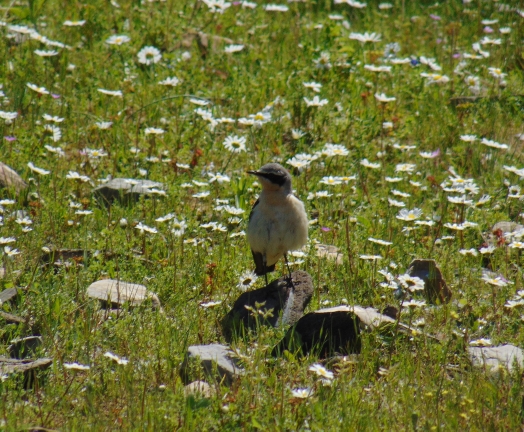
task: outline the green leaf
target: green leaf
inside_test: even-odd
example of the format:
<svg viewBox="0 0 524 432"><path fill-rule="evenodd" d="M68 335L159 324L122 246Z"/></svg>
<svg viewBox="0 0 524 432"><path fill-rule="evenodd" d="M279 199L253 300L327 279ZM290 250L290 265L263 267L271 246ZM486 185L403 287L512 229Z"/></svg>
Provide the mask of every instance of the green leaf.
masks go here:
<svg viewBox="0 0 524 432"><path fill-rule="evenodd" d="M258 429L264 429L262 425L254 418L252 418L252 426Z"/></svg>
<svg viewBox="0 0 524 432"><path fill-rule="evenodd" d="M9 9L9 12L16 16L17 18L21 19L25 19L29 16L30 12L29 8L25 7L14 7Z"/></svg>
<svg viewBox="0 0 524 432"><path fill-rule="evenodd" d="M361 225L367 229L371 228L371 222L366 218L361 216L357 216L357 220Z"/></svg>

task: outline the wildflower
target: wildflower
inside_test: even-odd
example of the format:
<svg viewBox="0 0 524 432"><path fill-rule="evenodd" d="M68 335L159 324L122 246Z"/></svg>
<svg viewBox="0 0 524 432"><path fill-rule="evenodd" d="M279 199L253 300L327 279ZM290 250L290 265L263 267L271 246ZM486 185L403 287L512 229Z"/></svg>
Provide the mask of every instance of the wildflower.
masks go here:
<svg viewBox="0 0 524 432"><path fill-rule="evenodd" d="M180 237L185 233L185 229L187 226L185 220L179 220L176 218L174 218L171 223L171 227L172 227L171 231L176 237Z"/></svg>
<svg viewBox="0 0 524 432"><path fill-rule="evenodd" d="M64 368L67 369L77 370L84 371L90 370L90 366L86 365L84 365L74 362L76 363L63 363Z"/></svg>
<svg viewBox="0 0 524 432"><path fill-rule="evenodd" d="M384 246L389 246L393 244L392 242L386 241L385 240L377 239L371 237L367 240L377 244Z"/></svg>
<svg viewBox="0 0 524 432"><path fill-rule="evenodd" d="M438 84L445 84L449 82L451 80L446 75L422 73L421 76L422 76L428 79L427 84L431 84L435 83Z"/></svg>
<svg viewBox="0 0 524 432"><path fill-rule="evenodd" d="M209 12L214 13L219 13L221 14L227 9L231 6L231 3L224 0L203 0L204 3L208 6L209 10Z"/></svg>
<svg viewBox="0 0 524 432"><path fill-rule="evenodd" d="M521 306L524 306L524 299L520 299L518 300L508 300L504 306L509 309Z"/></svg>
<svg viewBox="0 0 524 432"><path fill-rule="evenodd" d="M442 70L441 66L439 66L434 58L426 58L425 56L421 56L419 60L420 60L420 63L429 66L432 70L437 71L438 71Z"/></svg>
<svg viewBox="0 0 524 432"><path fill-rule="evenodd" d="M122 357L120 357L108 351L104 355L104 357L106 357L116 362L117 364L122 365L127 365L129 362L130 361Z"/></svg>
<svg viewBox="0 0 524 432"><path fill-rule="evenodd" d="M230 44L232 45L227 45L224 50L224 52L229 53L234 53L242 51L244 49L244 45L240 45Z"/></svg>
<svg viewBox="0 0 524 432"><path fill-rule="evenodd" d="M397 172L406 172L411 173L415 170L416 166L417 165L405 163L407 164L397 164L395 170Z"/></svg>
<svg viewBox="0 0 524 432"><path fill-rule="evenodd" d="M57 116L52 116L47 114L43 114L43 117L45 121L53 122L58 123L59 123L63 122L64 118L61 118Z"/></svg>
<svg viewBox="0 0 524 432"><path fill-rule="evenodd" d="M298 140L304 136L306 134L298 129L292 129L291 132L292 138L296 140Z"/></svg>
<svg viewBox="0 0 524 432"><path fill-rule="evenodd" d="M141 222L140 222L134 227L140 231L142 235L145 231L146 232L153 234L156 234L158 231L154 228L150 227L146 225Z"/></svg>
<svg viewBox="0 0 524 432"><path fill-rule="evenodd" d="M461 249L460 248L459 253L465 256L468 255L474 256L478 256L478 252L476 249L472 248L468 249Z"/></svg>
<svg viewBox="0 0 524 432"><path fill-rule="evenodd" d="M376 261L381 260L383 257L379 255L359 255L359 258L363 260Z"/></svg>
<svg viewBox="0 0 524 432"><path fill-rule="evenodd" d="M506 144L502 144L492 140L489 140L485 138L484 137L481 141L481 143L489 147L495 148L498 149L507 149L510 147Z"/></svg>
<svg viewBox="0 0 524 432"><path fill-rule="evenodd" d="M92 149L86 148L85 151L89 159L97 159L99 158L108 156L108 155L104 150L100 149Z"/></svg>
<svg viewBox="0 0 524 432"><path fill-rule="evenodd" d="M372 42L379 42L381 39L381 35L376 33L357 33L351 32L349 38L353 40L357 40L363 43Z"/></svg>
<svg viewBox="0 0 524 432"><path fill-rule="evenodd" d="M189 102L196 105L202 106L206 106L210 104L210 102L204 99L200 98L189 98ZM206 114L210 114L210 112L206 110Z"/></svg>
<svg viewBox="0 0 524 432"><path fill-rule="evenodd" d="M4 246L4 253L9 257L13 257L21 253L20 252L18 249L13 249L9 246Z"/></svg>
<svg viewBox="0 0 524 432"><path fill-rule="evenodd" d="M76 21L66 20L65 22L64 20L63 26L73 27L82 26L86 23L86 20L80 20Z"/></svg>
<svg viewBox="0 0 524 432"><path fill-rule="evenodd" d="M330 69L332 66L330 62L330 56L328 52L322 52L319 58L318 59L314 59L313 61L318 69Z"/></svg>
<svg viewBox="0 0 524 432"><path fill-rule="evenodd" d="M310 192L307 197L307 200L311 200L315 198L327 198L332 196L332 194L330 194L326 191L319 191L312 193Z"/></svg>
<svg viewBox="0 0 524 432"><path fill-rule="evenodd" d="M169 77L159 82L160 85L169 86L174 87L178 85L180 81L179 80L178 78L174 77Z"/></svg>
<svg viewBox="0 0 524 432"><path fill-rule="evenodd" d="M300 399L306 399L310 397L314 394L313 390L309 388L298 388L291 390L292 394L292 397Z"/></svg>
<svg viewBox="0 0 524 432"><path fill-rule="evenodd" d="M473 142L477 140L477 136L475 135L461 135L460 138L462 141L467 142Z"/></svg>
<svg viewBox="0 0 524 432"><path fill-rule="evenodd" d="M36 167L32 162L30 162L26 165L30 168L30 170L37 173L38 174L43 175L47 175L51 173L52 172L41 168Z"/></svg>
<svg viewBox="0 0 524 432"><path fill-rule="evenodd" d="M272 4L268 4L263 7L264 9L265 10L269 12L286 12L289 10L288 6L284 5Z"/></svg>
<svg viewBox="0 0 524 432"><path fill-rule="evenodd" d="M511 248L518 249L524 249L524 242L518 241L514 241L507 245Z"/></svg>
<svg viewBox="0 0 524 432"><path fill-rule="evenodd" d="M474 202L472 200L468 200L465 194L461 196L448 196L447 199L450 202L455 204L464 205L470 205Z"/></svg>
<svg viewBox="0 0 524 432"><path fill-rule="evenodd" d="M397 277L398 280L402 286L412 292L425 290L424 289L425 284L423 280L417 277L412 276L408 274L404 274Z"/></svg>
<svg viewBox="0 0 524 432"><path fill-rule="evenodd" d="M61 139L62 135L60 128L56 126L50 125L45 125L43 130L51 135L51 139L55 142L59 141Z"/></svg>
<svg viewBox="0 0 524 432"><path fill-rule="evenodd" d="M372 72L376 72L378 73L383 72L390 73L391 71L391 67L389 66L382 66L368 65L364 65L364 69Z"/></svg>
<svg viewBox="0 0 524 432"><path fill-rule="evenodd" d="M192 196L192 197L197 198L204 198L210 195L210 192L208 191L202 191L204 192L197 193L193 195Z"/></svg>
<svg viewBox="0 0 524 432"><path fill-rule="evenodd" d="M244 151L246 151L246 138L244 137L239 137L235 135L231 135L227 137L226 138L223 144L225 148L229 151L233 153L240 153Z"/></svg>
<svg viewBox="0 0 524 432"><path fill-rule="evenodd" d="M146 46L139 51L137 55L139 63L147 65L156 64L162 59L162 55L158 49L152 46Z"/></svg>
<svg viewBox="0 0 524 432"><path fill-rule="evenodd" d="M207 309L208 308L212 308L221 304L223 302L221 301L208 301L210 302L200 303L200 307Z"/></svg>
<svg viewBox="0 0 524 432"><path fill-rule="evenodd" d="M382 166L381 165L380 163L372 163L366 158L362 160L361 160L360 164L365 167L368 168L374 169L378 169Z"/></svg>
<svg viewBox="0 0 524 432"><path fill-rule="evenodd" d="M244 292L249 288L255 283L257 279L257 275L252 271L247 271L243 272L240 277L237 286L240 290Z"/></svg>
<svg viewBox="0 0 524 432"><path fill-rule="evenodd" d="M334 374L330 371L325 368L320 364L317 363L312 365L308 368L309 371L313 372L318 376L325 379L329 379L330 380L334 378Z"/></svg>
<svg viewBox="0 0 524 432"><path fill-rule="evenodd" d="M350 153L349 152L343 145L328 143L326 143L322 151L322 155L329 157L338 156L346 156Z"/></svg>
<svg viewBox="0 0 524 432"><path fill-rule="evenodd" d="M41 57L50 57L58 55L58 51L52 50L38 50L38 49L34 51L34 53Z"/></svg>
<svg viewBox="0 0 524 432"><path fill-rule="evenodd" d="M6 124L8 122L12 122L12 120L16 119L18 115L18 113L16 112L10 112L0 111L0 118L6 120Z"/></svg>
<svg viewBox="0 0 524 432"><path fill-rule="evenodd" d="M99 129L104 130L108 129L112 126L113 122L96 122L95 124Z"/></svg>
<svg viewBox="0 0 524 432"><path fill-rule="evenodd" d="M103 89L99 88L98 91L99 92L106 95L117 97L122 97L123 95L122 91L120 90L111 90Z"/></svg>
<svg viewBox="0 0 524 432"><path fill-rule="evenodd" d="M388 197L388 203L392 206L397 207L401 207L399 208L405 207L406 204L404 202L396 200L393 199Z"/></svg>
<svg viewBox="0 0 524 432"><path fill-rule="evenodd" d="M402 306L405 307L413 308L422 307L426 305L426 302L422 300L421 301L417 301L417 300L412 299L408 301L403 303Z"/></svg>
<svg viewBox="0 0 524 432"><path fill-rule="evenodd" d="M151 127L149 127L144 130L145 135L160 135L164 134L165 131L163 129L159 128Z"/></svg>
<svg viewBox="0 0 524 432"><path fill-rule="evenodd" d="M413 210L402 209L396 217L398 219L406 221L413 221L417 219L422 215L422 211L417 208L411 209Z"/></svg>
<svg viewBox="0 0 524 432"><path fill-rule="evenodd" d="M305 97L303 98L305 102L308 107L321 107L327 104L329 100L325 99L321 99L317 96L314 96L311 100Z"/></svg>
<svg viewBox="0 0 524 432"><path fill-rule="evenodd" d="M396 98L394 97L389 97L387 96L383 93L380 94L376 92L375 97L378 101L382 103L386 103L391 102L396 100Z"/></svg>
<svg viewBox="0 0 524 432"><path fill-rule="evenodd" d="M46 95L51 93L44 87L40 87L36 85L31 83L27 83L27 87L36 92L42 95Z"/></svg>
<svg viewBox="0 0 524 432"><path fill-rule="evenodd" d="M125 35L113 35L108 38L105 42L110 45L121 45L130 41L130 37L129 37Z"/></svg>
<svg viewBox="0 0 524 432"><path fill-rule="evenodd" d="M508 75L507 74L502 72L501 68L489 67L488 70L491 76L500 80L501 80Z"/></svg>
<svg viewBox="0 0 524 432"><path fill-rule="evenodd" d="M490 285L500 287L504 287L512 283L501 276L497 276L493 277L489 274L485 273L482 277L482 280Z"/></svg>
<svg viewBox="0 0 524 432"><path fill-rule="evenodd" d="M342 182L339 177L327 176L325 177L323 177L319 182L319 183L329 185L338 185L342 184Z"/></svg>
<svg viewBox="0 0 524 432"><path fill-rule="evenodd" d="M322 86L320 83L314 82L304 82L303 85L304 87L312 89L315 92L319 93Z"/></svg>
<svg viewBox="0 0 524 432"><path fill-rule="evenodd" d="M423 158L428 159L432 159L438 157L440 154L440 149L438 149L432 152L419 152L419 155Z"/></svg>

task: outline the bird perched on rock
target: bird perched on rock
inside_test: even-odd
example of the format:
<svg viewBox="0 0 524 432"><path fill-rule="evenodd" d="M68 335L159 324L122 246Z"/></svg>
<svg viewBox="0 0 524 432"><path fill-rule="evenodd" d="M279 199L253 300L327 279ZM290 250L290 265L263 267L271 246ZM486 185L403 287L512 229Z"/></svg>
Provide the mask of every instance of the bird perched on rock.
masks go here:
<svg viewBox="0 0 524 432"><path fill-rule="evenodd" d="M275 271L275 265L280 258L284 257L287 265L287 252L301 248L307 243L308 235L308 221L304 205L292 192L292 178L288 171L278 163L268 163L256 171L248 171L248 173L256 176L259 180L262 187L262 191L250 214L247 232L247 236L252 252L256 268L254 272L258 275L265 275L267 285L267 273ZM288 266L289 275L291 281L291 273Z"/></svg>

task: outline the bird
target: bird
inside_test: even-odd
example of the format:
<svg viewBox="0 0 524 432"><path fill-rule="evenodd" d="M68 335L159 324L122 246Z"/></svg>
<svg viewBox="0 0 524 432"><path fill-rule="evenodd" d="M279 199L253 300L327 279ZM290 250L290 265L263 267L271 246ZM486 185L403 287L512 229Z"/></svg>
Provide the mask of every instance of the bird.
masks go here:
<svg viewBox="0 0 524 432"><path fill-rule="evenodd" d="M255 274L259 276L264 275L267 283L267 274L275 270L275 265L283 256L289 272L289 279L292 283L291 273L287 258L287 252L302 248L308 241L308 219L303 202L294 196L292 189L292 178L288 171L278 163L269 163L254 171L247 171L247 173L256 176L259 180L262 187L262 191L254 205L250 214L247 230L247 237L252 253L255 264Z"/></svg>

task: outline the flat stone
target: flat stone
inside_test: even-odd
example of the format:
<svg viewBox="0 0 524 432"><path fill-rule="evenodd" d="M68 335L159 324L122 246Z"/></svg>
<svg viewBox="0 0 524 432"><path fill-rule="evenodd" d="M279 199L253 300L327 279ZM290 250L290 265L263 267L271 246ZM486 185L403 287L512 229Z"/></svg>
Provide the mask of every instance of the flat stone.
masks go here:
<svg viewBox="0 0 524 432"><path fill-rule="evenodd" d="M283 325L293 325L303 316L304 310L312 298L314 288L311 276L306 271L296 271L292 273L293 287L290 283L287 276L281 277L262 288L246 292L240 295L231 309L221 322L224 336L229 342L235 333L241 331L241 327L252 329L256 329L257 322L276 327ZM256 320L253 316L253 311L245 308L247 307L255 310L266 311L272 311L272 315L265 318L259 313Z"/></svg>
<svg viewBox="0 0 524 432"><path fill-rule="evenodd" d="M165 186L161 183L148 180L143 180L119 178L115 178L99 186L94 189L94 194L102 199L105 204L110 204L114 201L117 200L123 203L127 203L138 200L139 196L149 196L155 193L154 190L163 190Z"/></svg>
<svg viewBox="0 0 524 432"><path fill-rule="evenodd" d="M18 291L17 288L8 288L0 293L0 304L5 303L13 299L18 295Z"/></svg>
<svg viewBox="0 0 524 432"><path fill-rule="evenodd" d="M88 287L87 292L88 297L100 300L102 302L106 305L117 307L127 303L131 306L136 306L142 303L146 300L151 300L154 308L161 308L160 301L156 295L148 291L146 287L142 285L126 282L110 279L106 279L95 282Z"/></svg>
<svg viewBox="0 0 524 432"><path fill-rule="evenodd" d="M0 311L0 318L4 320L8 324L22 324L26 322L22 317L2 311Z"/></svg>
<svg viewBox="0 0 524 432"><path fill-rule="evenodd" d="M440 304L447 303L451 300L452 294L451 290L449 289L435 260L429 259L416 259L411 262L407 273L413 277L417 277L423 280L425 284L424 291L425 296L429 303L434 304Z"/></svg>
<svg viewBox="0 0 524 432"><path fill-rule="evenodd" d="M468 347L468 353L473 365L483 367L490 373L497 373L500 367L506 368L512 372L516 364L521 370L524 365L524 351L520 348L510 344L493 347Z"/></svg>
<svg viewBox="0 0 524 432"><path fill-rule="evenodd" d="M13 189L18 193L27 187L27 185L23 179L13 169L1 162L0 163L0 185L8 189Z"/></svg>
<svg viewBox="0 0 524 432"><path fill-rule="evenodd" d="M195 381L190 383L184 387L184 393L186 397L191 396L200 396L206 398L211 398L214 394L214 390L207 382L203 381Z"/></svg>
<svg viewBox="0 0 524 432"><path fill-rule="evenodd" d="M243 375L244 370L238 366L237 359L233 357L232 352L227 345L216 344L200 345L190 346L187 351L185 358L180 370L180 375L184 383L186 384L204 377L202 375L215 379L219 382L223 382L228 385Z"/></svg>
<svg viewBox="0 0 524 432"><path fill-rule="evenodd" d="M14 359L4 357L0 357L0 373L2 374L19 373L26 372L37 369L45 369L51 365L53 359L47 358L43 358L35 360L29 359L24 360Z"/></svg>
<svg viewBox="0 0 524 432"><path fill-rule="evenodd" d="M285 350L304 355L313 353L322 358L328 358L340 354L360 353L361 348L360 331L361 320L348 306L337 307L319 310L308 314L301 318L294 327L288 330L284 338L273 350L272 356L280 356Z"/></svg>
<svg viewBox="0 0 524 432"><path fill-rule="evenodd" d="M29 336L11 341L11 345L8 346L7 350L11 358L18 359L23 359L34 356L37 350L42 346L43 342L41 336Z"/></svg>

